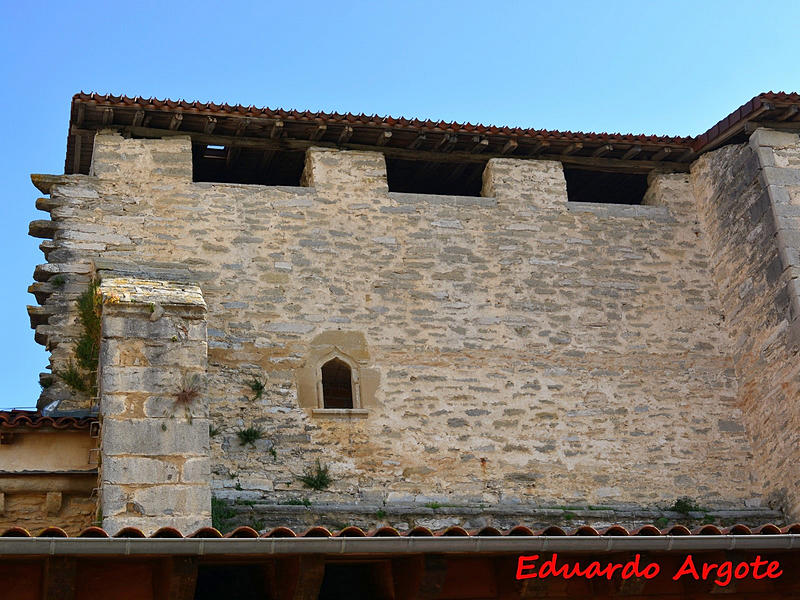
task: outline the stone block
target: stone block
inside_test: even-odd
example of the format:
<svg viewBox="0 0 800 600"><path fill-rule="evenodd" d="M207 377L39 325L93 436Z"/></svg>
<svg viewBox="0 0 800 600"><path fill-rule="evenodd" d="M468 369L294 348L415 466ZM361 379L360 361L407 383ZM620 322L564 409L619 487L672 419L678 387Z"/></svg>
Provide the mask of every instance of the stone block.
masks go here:
<svg viewBox="0 0 800 600"><path fill-rule="evenodd" d="M128 502L133 502L141 506L144 516L158 517L202 514L210 511L211 505L211 493L208 485L165 484L134 488L130 491Z"/></svg>
<svg viewBox="0 0 800 600"><path fill-rule="evenodd" d="M762 175L765 185L792 186L796 186L800 185L800 169L796 169L773 167L764 167L762 170Z"/></svg>
<svg viewBox="0 0 800 600"><path fill-rule="evenodd" d="M100 389L102 394L115 394L133 392L142 392L152 394L166 394L177 393L180 389L182 371L177 367L166 368L156 367L119 367L103 365L100 376Z"/></svg>
<svg viewBox="0 0 800 600"><path fill-rule="evenodd" d="M169 455L207 456L209 441L209 424L207 419L193 419L191 424L179 415L172 419L105 419L103 425L102 453L104 457L118 455L160 456Z"/></svg>
<svg viewBox="0 0 800 600"><path fill-rule="evenodd" d="M782 147L796 145L800 142L800 136L795 133L772 130L765 128L760 128L751 134L749 141L750 146L755 150L759 147Z"/></svg>
<svg viewBox="0 0 800 600"><path fill-rule="evenodd" d="M111 338L115 337L130 338L159 339L178 342L189 341L206 341L206 323L204 319L188 319L165 316L156 321L151 321L147 318L132 318L127 316L114 314L112 309L104 310L103 319L103 338Z"/></svg>
<svg viewBox="0 0 800 600"><path fill-rule="evenodd" d="M203 457L199 458L191 458L187 459L182 468L181 479L181 483L208 483L210 476L210 461L208 457Z"/></svg>
<svg viewBox="0 0 800 600"><path fill-rule="evenodd" d="M115 484L139 484L178 483L179 468L167 459L126 456L115 456L104 461L103 465L102 476L104 482Z"/></svg>

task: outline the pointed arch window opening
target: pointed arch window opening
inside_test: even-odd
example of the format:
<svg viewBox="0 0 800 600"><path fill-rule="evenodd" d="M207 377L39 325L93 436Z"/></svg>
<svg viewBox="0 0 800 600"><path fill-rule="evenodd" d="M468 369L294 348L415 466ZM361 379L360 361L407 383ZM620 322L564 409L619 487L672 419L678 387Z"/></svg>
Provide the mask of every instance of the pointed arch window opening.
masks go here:
<svg viewBox="0 0 800 600"><path fill-rule="evenodd" d="M322 362L319 368L318 386L319 407L325 409L361 409L360 402L358 371L357 365L346 357L337 353Z"/></svg>

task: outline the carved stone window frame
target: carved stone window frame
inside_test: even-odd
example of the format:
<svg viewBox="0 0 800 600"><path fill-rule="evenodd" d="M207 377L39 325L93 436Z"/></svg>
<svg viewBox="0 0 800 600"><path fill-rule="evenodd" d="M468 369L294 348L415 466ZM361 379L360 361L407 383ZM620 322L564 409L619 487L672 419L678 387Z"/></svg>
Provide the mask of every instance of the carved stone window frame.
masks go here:
<svg viewBox="0 0 800 600"><path fill-rule="evenodd" d="M300 408L304 409L310 417L342 419L366 418L376 406L376 394L380 384L380 375L378 370L371 366L370 354L364 334L356 331L329 330L320 333L311 340L306 348L304 362L295 372L297 384L297 400ZM351 369L351 392L353 396L353 408L325 408L322 381L322 366L336 357Z"/></svg>

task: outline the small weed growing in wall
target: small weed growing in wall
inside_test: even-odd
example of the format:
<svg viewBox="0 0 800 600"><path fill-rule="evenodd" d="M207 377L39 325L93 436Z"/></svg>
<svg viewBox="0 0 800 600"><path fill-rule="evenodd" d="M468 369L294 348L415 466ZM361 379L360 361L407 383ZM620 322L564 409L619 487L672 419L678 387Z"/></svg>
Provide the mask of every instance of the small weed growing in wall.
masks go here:
<svg viewBox="0 0 800 600"><path fill-rule="evenodd" d="M270 447L272 448L269 448L269 452L272 457L274 461L277 461L277 452L275 448L274 447Z"/></svg>
<svg viewBox="0 0 800 600"><path fill-rule="evenodd" d="M265 383L255 378L253 378L248 384L249 387L254 394L254 397L250 400L256 401L262 398L265 387Z"/></svg>
<svg viewBox="0 0 800 600"><path fill-rule="evenodd" d="M669 510L685 514L692 512L701 510L699 506L688 496L684 496L677 499L672 506L668 507L667 511Z"/></svg>
<svg viewBox="0 0 800 600"><path fill-rule="evenodd" d="M64 275L59 274L49 279L50 283L57 288L63 288L66 282Z"/></svg>
<svg viewBox="0 0 800 600"><path fill-rule="evenodd" d="M318 458L314 468L308 468L302 476L298 476L298 479L307 487L314 490L323 490L329 487L332 482L332 480L329 474L329 467L320 463Z"/></svg>
<svg viewBox="0 0 800 600"><path fill-rule="evenodd" d="M376 512L376 518L379 520L384 520L387 514L383 509L378 509Z"/></svg>
<svg viewBox="0 0 800 600"><path fill-rule="evenodd" d="M426 507L434 510L442 507L442 504L441 504L437 502L430 502L423 505Z"/></svg>
<svg viewBox="0 0 800 600"><path fill-rule="evenodd" d="M665 528L669 521L666 517L659 517L659 518L655 520L655 525L660 528Z"/></svg>
<svg viewBox="0 0 800 600"><path fill-rule="evenodd" d="M212 526L218 530L224 530L226 526L226 521L227 521L236 515L235 511L229 507L228 503L221 499L212 497L211 504Z"/></svg>
<svg viewBox="0 0 800 600"><path fill-rule="evenodd" d="M192 421L191 407L195 400L200 396L200 392L202 385L201 377L197 373L189 375L184 375L182 381L180 390L176 393L175 408L183 407L187 421L190 425Z"/></svg>
<svg viewBox="0 0 800 600"><path fill-rule="evenodd" d="M237 431L237 435L239 439L240 445L244 446L249 444L254 447L256 441L261 439L265 436L263 430L257 427L250 427Z"/></svg>
<svg viewBox="0 0 800 600"><path fill-rule="evenodd" d="M213 438L214 437L215 437L220 434L220 429L212 425L209 425L209 436Z"/></svg>

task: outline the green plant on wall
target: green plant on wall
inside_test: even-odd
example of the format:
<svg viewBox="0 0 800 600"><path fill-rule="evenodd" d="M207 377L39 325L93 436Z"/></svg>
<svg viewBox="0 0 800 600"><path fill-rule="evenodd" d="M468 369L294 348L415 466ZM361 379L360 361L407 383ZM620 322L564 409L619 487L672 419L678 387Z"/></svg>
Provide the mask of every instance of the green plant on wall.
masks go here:
<svg viewBox="0 0 800 600"><path fill-rule="evenodd" d="M97 395L97 375L100 345L102 301L99 289L99 283L93 280L89 284L87 290L78 297L78 319L81 326L81 332L75 347L75 355L77 366L71 361L65 371L53 371L74 391L80 393L87 393L93 397Z"/></svg>
<svg viewBox="0 0 800 600"><path fill-rule="evenodd" d="M227 521L235 516L236 512L223 500L212 496L211 503L212 527L220 531L224 531Z"/></svg>
<svg viewBox="0 0 800 600"><path fill-rule="evenodd" d="M254 377L248 382L248 386L251 390L255 396L250 400L256 401L262 398L265 387L265 383Z"/></svg>
<svg viewBox="0 0 800 600"><path fill-rule="evenodd" d="M240 445L244 446L248 444L255 448L255 441L263 438L264 434L263 430L257 427L252 426L238 431L236 432L239 439Z"/></svg>
<svg viewBox="0 0 800 600"><path fill-rule="evenodd" d="M693 501L693 499L687 496L684 496L677 499L672 506L668 507L668 510L684 514L701 510L699 506Z"/></svg>
<svg viewBox="0 0 800 600"><path fill-rule="evenodd" d="M306 469L305 473L297 478L307 487L316 490L323 490L329 487L332 482L329 472L329 466L321 464L319 459L317 459L315 467Z"/></svg>

